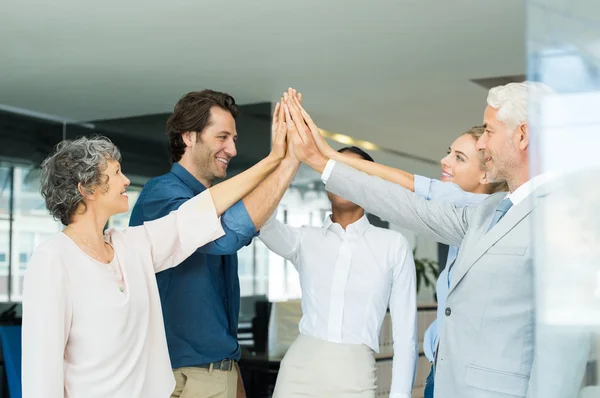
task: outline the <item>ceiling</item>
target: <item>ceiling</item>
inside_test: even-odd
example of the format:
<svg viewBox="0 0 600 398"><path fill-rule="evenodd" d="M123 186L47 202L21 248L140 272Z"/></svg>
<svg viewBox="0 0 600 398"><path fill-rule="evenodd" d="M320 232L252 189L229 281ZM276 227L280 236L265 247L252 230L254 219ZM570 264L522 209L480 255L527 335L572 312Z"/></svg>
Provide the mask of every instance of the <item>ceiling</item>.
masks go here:
<svg viewBox="0 0 600 398"><path fill-rule="evenodd" d="M525 71L524 38L524 0L455 0L451 2L435 0L348 0L258 1L231 0L226 2L181 0L163 1L156 0L85 2L75 0L33 1L5 0L0 20L0 103L78 121L118 118L169 112L179 97L187 91L210 88L228 92L241 104L275 101L289 85L303 92L306 107L321 128L372 142L386 148L436 160L458 133L481 122L487 91L469 79L521 74Z"/></svg>

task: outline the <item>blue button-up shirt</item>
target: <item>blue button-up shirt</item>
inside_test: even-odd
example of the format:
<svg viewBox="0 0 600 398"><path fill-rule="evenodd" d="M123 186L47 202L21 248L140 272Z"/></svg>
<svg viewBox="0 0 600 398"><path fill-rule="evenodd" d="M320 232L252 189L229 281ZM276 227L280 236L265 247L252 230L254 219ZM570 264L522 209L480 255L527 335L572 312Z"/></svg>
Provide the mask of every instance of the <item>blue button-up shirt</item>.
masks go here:
<svg viewBox="0 0 600 398"><path fill-rule="evenodd" d="M237 330L240 306L240 290L238 274L237 251L250 242L257 232L241 200L222 215L221 220L226 235L200 248L193 254L178 266L156 274L163 313L167 340L172 368L207 364L229 358L239 360L241 352L237 339ZM175 163L169 173L152 179L146 183L133 209L129 226L135 226L167 215L189 199L197 195L206 189L201 183L179 164Z"/></svg>
<svg viewBox="0 0 600 398"><path fill-rule="evenodd" d="M471 193L463 191L458 185L448 182L445 183L438 180L428 178L422 176L414 175L414 190L416 194L429 200L451 203L458 207L475 206L481 204L489 195ZM457 259L459 247L450 246L448 252L445 269L439 275L436 286L436 292L438 304L437 313L437 318L429 327L425 333L423 345L423 349L426 356L431 363L434 359L434 355L439 339L439 335L438 331L442 329L445 307L450 285L450 275L449 271L450 265Z"/></svg>

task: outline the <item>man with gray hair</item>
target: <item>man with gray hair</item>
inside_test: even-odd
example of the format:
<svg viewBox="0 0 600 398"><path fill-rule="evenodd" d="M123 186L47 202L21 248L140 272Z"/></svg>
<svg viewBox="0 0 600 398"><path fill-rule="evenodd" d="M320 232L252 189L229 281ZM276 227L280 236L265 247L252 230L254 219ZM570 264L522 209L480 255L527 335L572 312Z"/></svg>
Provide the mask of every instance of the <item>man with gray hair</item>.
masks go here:
<svg viewBox="0 0 600 398"><path fill-rule="evenodd" d="M525 82L506 85L490 89L484 114L485 134L477 141L477 148L483 157L490 182L506 181L510 192L493 194L477 207L458 208L453 205L428 201L398 185L359 171L345 164L329 159L318 150L314 137L320 132L302 108L291 111L298 132L291 135L295 155L321 174L328 191L351 201L377 216L446 244L460 247L458 258L449 267L450 286L446 304L444 325L435 355L436 371L434 397L439 398L498 398L521 397L576 398L582 379L587 353L587 340L569 334L558 337L553 331L537 329L534 294L534 271L532 253L533 218L541 215L544 204L556 185L547 174L531 177L529 169L530 131L528 121L528 104L532 96L548 96L552 90L539 83ZM564 363L565 353L571 355L570 362ZM551 374L540 372L540 366Z"/></svg>

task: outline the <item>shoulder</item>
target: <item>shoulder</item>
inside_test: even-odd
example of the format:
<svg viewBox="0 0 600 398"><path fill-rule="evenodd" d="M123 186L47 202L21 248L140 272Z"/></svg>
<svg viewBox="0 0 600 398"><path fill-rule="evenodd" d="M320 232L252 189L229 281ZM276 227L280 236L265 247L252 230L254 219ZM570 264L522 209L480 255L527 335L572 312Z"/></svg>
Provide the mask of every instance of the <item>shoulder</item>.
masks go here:
<svg viewBox="0 0 600 398"><path fill-rule="evenodd" d="M411 245L407 238L400 232L371 225L368 230L369 234L382 243L392 246L394 248L403 252L412 250Z"/></svg>
<svg viewBox="0 0 600 398"><path fill-rule="evenodd" d="M482 202L482 206L496 207L500 201L501 202L506 196L508 192L499 192L487 196Z"/></svg>
<svg viewBox="0 0 600 398"><path fill-rule="evenodd" d="M192 197L193 193L191 189L184 184L181 180L171 173L167 173L167 174L153 178L146 183L143 188L139 200L157 197L164 197L181 196Z"/></svg>
<svg viewBox="0 0 600 398"><path fill-rule="evenodd" d="M71 252L69 238L60 231L36 247L32 254L27 266L27 273L42 271L54 272L57 270L63 270L64 268L62 258L70 258L69 252Z"/></svg>

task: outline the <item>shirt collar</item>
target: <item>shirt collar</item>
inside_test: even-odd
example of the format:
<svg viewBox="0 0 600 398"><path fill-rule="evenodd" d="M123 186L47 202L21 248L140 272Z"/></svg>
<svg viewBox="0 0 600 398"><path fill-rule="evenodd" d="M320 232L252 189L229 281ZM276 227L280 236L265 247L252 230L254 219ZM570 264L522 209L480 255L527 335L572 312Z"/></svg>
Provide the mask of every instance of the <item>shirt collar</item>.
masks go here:
<svg viewBox="0 0 600 398"><path fill-rule="evenodd" d="M527 197L535 190L541 186L553 180L557 177L556 173L550 172L546 172L530 179L519 187L513 192L507 194L506 198L510 199L514 206L518 205L521 202Z"/></svg>
<svg viewBox="0 0 600 398"><path fill-rule="evenodd" d="M359 236L363 235L369 227L371 225L366 215L363 215L360 219L351 224L346 227L346 233L355 234ZM334 223L331 218L331 215L328 215L325 220L324 224L322 228L324 234L331 228L335 231L342 231L341 227L338 223Z"/></svg>
<svg viewBox="0 0 600 398"><path fill-rule="evenodd" d="M171 173L172 173L177 177L189 188L193 191L194 195L197 195L207 189L200 181L199 181L188 171L182 166L178 163L174 163L171 169Z"/></svg>

